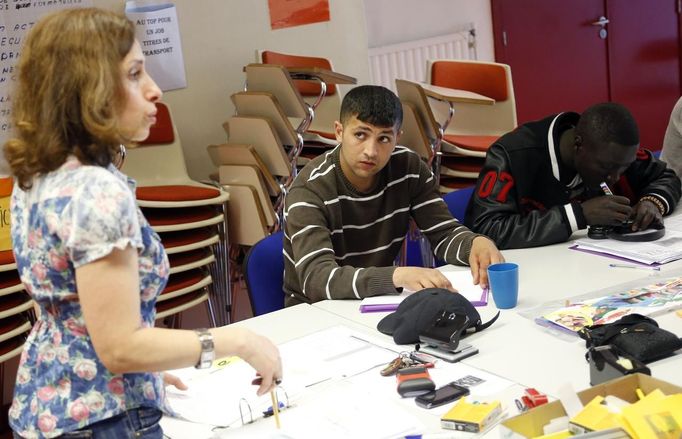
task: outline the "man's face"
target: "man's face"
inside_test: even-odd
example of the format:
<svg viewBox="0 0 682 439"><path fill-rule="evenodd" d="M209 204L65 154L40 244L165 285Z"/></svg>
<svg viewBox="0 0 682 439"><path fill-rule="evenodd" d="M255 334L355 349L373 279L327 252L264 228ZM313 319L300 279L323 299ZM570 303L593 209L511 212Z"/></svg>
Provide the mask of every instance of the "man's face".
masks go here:
<svg viewBox="0 0 682 439"><path fill-rule="evenodd" d="M635 161L639 144L626 146L615 143L601 144L591 144L584 142L580 145L576 146L575 163L576 170L581 177L587 187L591 189L599 189L600 182L605 182L609 185L616 183L620 178L621 174Z"/></svg>
<svg viewBox="0 0 682 439"><path fill-rule="evenodd" d="M371 189L376 182L377 175L386 165L397 143L398 133L398 127L379 127L363 122L352 116L343 124L337 121L335 123L335 132L337 141L341 142L340 162L343 173L353 186L361 192L365 192Z"/></svg>

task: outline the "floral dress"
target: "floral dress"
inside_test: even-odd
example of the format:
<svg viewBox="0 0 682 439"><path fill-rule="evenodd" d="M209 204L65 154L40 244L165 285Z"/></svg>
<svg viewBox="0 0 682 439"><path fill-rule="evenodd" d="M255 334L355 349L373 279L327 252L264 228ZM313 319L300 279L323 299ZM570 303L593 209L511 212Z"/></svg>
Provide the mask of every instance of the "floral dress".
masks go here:
<svg viewBox="0 0 682 439"><path fill-rule="evenodd" d="M165 395L161 375L157 373L137 373L115 374L106 369L96 354L87 330L79 302L75 279L75 269L108 255L114 248L121 249L131 246L138 250L141 308L141 327L154 326L156 298L167 282L169 269L167 257L158 237L141 213L135 202L135 183L111 166L107 168L83 165L75 157L71 157L54 172L35 178L31 189L24 191L15 185L11 207L13 248L19 272L26 289L40 307L40 316L29 335L20 359L13 402L9 411L9 421L13 430L24 437L54 437L116 415L126 410L143 406L164 409ZM116 301L116 291L101 291Z"/></svg>

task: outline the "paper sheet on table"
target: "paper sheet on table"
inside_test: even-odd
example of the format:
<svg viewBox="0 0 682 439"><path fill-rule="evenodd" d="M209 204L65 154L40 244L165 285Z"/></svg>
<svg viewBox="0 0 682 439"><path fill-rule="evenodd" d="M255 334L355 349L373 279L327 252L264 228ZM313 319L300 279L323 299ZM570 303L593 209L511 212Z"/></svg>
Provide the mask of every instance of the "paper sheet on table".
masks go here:
<svg viewBox="0 0 682 439"><path fill-rule="evenodd" d="M682 232L668 228L668 222L666 222L666 232L665 236L655 241L647 242L626 242L609 239L598 240L592 239L580 239L575 242L575 249L597 252L646 264L662 263L662 264L682 258ZM676 223L671 221L673 226L677 227Z"/></svg>
<svg viewBox="0 0 682 439"><path fill-rule="evenodd" d="M283 383L278 392L279 398L283 403L287 399L292 402L307 389L318 383L348 377L378 366L383 366L395 358L397 353L387 348L388 344L380 339L373 339L344 327L337 326L279 345L284 371ZM168 402L179 417L198 423L226 426L240 421L240 404L242 416L247 417L248 408L255 419L272 404L268 395L256 397L256 387L250 384L256 375L254 370L246 361L236 360L223 367L200 370L187 368L171 371L189 385L187 392L168 387Z"/></svg>
<svg viewBox="0 0 682 439"><path fill-rule="evenodd" d="M442 272L445 276L458 291L462 295L475 306L486 306L488 299L488 289L484 289L473 283L473 276L469 270ZM408 296L415 292L404 288L404 292L399 295L388 295L376 296L365 298L360 302L360 308L361 312L390 311L396 310L399 304Z"/></svg>
<svg viewBox="0 0 682 439"><path fill-rule="evenodd" d="M280 411L281 429L277 430L272 417L262 421L227 429L216 429L212 435L192 436L197 438L224 439L247 437L255 439L308 439L324 437L326 439L366 438L403 438L406 434L417 433L424 430L424 426L407 410L385 395L375 393L347 381L337 381L305 395L293 407ZM384 379L377 374L370 373L376 381ZM398 395L393 388L389 395ZM172 439L183 437L169 434Z"/></svg>

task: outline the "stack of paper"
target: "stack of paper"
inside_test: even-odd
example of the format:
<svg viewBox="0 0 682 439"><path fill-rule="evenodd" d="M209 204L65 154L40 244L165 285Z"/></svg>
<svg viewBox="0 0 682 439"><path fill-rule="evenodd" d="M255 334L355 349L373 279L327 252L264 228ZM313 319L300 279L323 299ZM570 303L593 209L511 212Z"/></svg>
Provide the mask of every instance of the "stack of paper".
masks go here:
<svg viewBox="0 0 682 439"><path fill-rule="evenodd" d="M599 253L610 256L626 259L650 265L657 263L661 264L673 261L678 259L682 259L682 232L676 231L672 231L668 229L665 236L659 240L648 242L626 242L609 239L598 240L592 239L583 239L576 241L575 249Z"/></svg>
<svg viewBox="0 0 682 439"><path fill-rule="evenodd" d="M470 270L462 270L460 271L448 271L443 273L457 291L471 302L473 306L483 306L487 305L488 299L488 289L473 284L473 278ZM370 297L363 299L360 303L360 311L364 313L369 312L378 312L395 311L403 300L408 296L415 292L405 289L401 295L387 295Z"/></svg>

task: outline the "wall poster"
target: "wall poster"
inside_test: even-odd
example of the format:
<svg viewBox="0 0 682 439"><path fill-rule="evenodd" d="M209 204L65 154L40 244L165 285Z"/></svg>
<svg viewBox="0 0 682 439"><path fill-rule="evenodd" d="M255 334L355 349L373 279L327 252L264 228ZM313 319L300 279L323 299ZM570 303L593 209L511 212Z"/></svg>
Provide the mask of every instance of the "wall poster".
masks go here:
<svg viewBox="0 0 682 439"><path fill-rule="evenodd" d="M272 30L303 25L307 24L330 21L329 0L268 0L270 14L271 28Z"/></svg>

